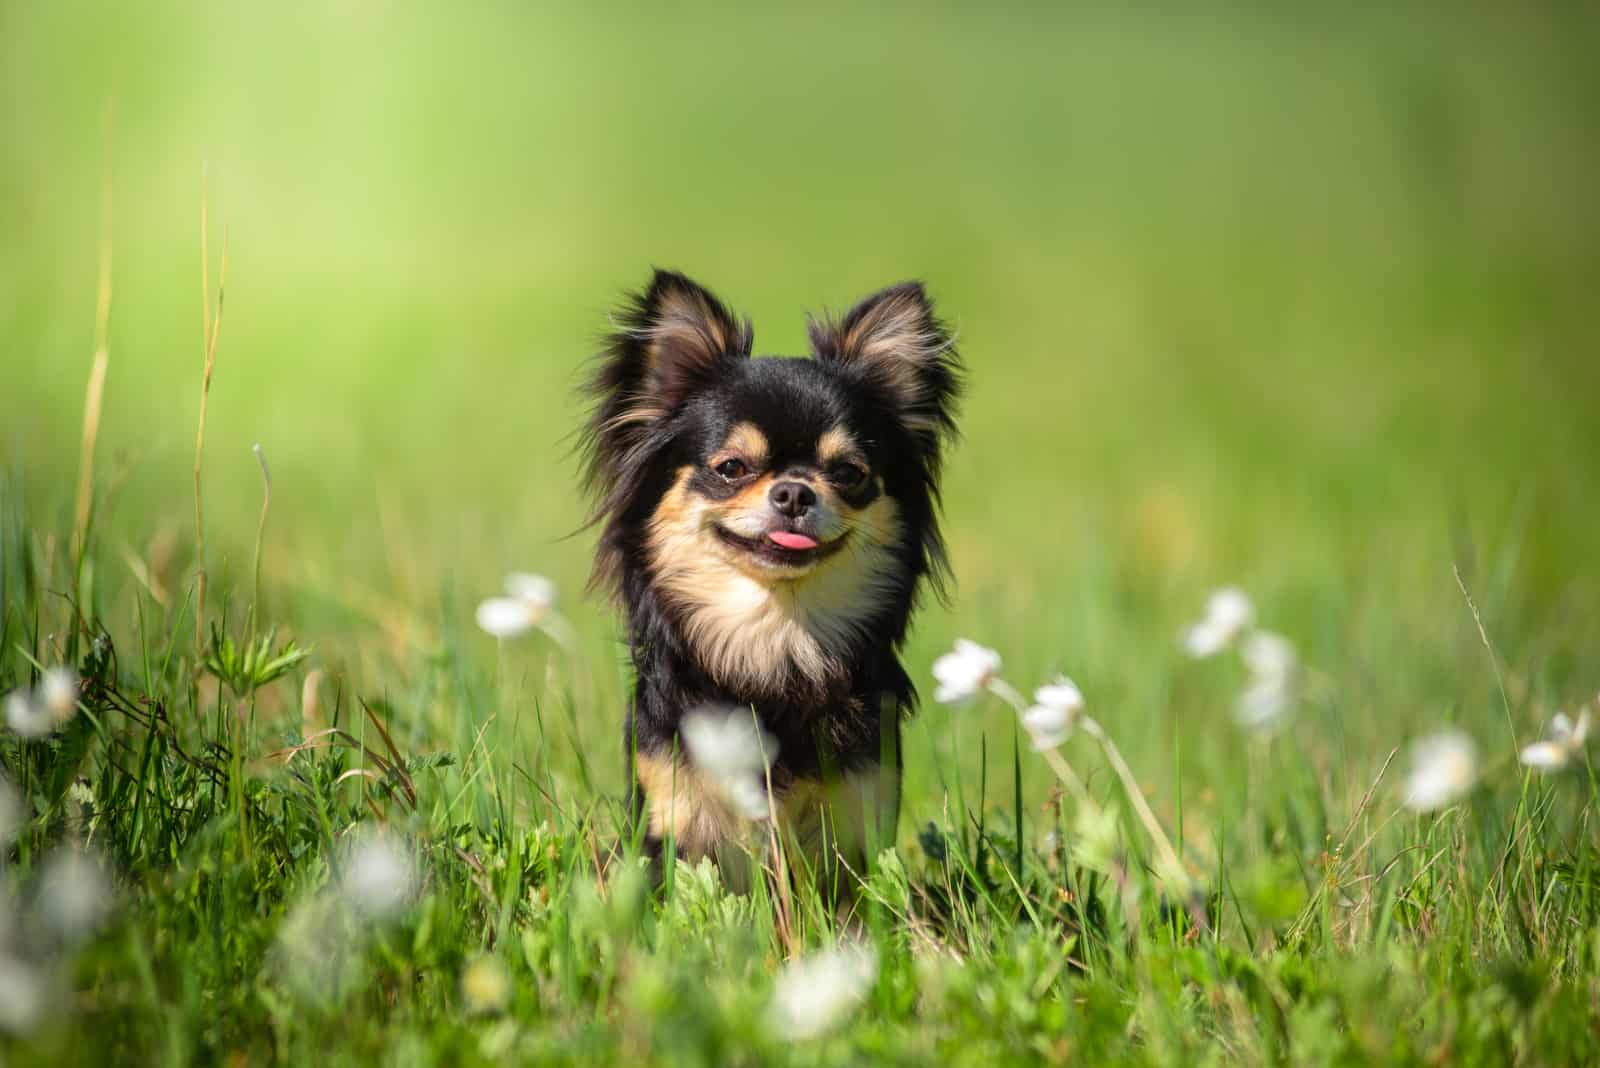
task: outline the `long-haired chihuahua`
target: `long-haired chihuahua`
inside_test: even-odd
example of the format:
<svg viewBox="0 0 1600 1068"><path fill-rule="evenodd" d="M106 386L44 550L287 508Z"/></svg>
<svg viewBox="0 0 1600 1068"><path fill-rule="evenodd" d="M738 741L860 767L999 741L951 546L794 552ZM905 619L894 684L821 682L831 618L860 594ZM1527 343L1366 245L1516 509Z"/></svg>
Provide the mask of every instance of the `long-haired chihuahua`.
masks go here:
<svg viewBox="0 0 1600 1068"><path fill-rule="evenodd" d="M829 871L840 861L857 873L877 849L892 844L899 800L901 720L914 708L915 690L897 656L922 588L940 589L948 567L938 521L940 460L952 437L962 366L922 284L906 282L867 296L841 318L810 321L811 357L752 357L753 330L710 292L681 274L661 271L620 310L588 386L595 404L585 431L586 474L600 531L593 580L613 593L626 613L636 688L626 718L626 750L632 766L632 808L653 851L670 837L679 856L729 859L728 846L745 841L746 821L715 781L685 758L679 732L685 717L706 706L733 706L754 717L776 743L767 801L787 836Z"/></svg>

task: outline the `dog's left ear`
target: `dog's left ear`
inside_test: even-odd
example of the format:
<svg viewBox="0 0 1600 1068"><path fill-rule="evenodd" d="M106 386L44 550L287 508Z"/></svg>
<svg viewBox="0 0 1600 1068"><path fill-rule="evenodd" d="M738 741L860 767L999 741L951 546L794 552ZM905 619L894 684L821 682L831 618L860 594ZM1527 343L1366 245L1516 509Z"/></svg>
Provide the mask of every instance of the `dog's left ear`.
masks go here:
<svg viewBox="0 0 1600 1068"><path fill-rule="evenodd" d="M941 442L954 432L955 405L961 382L961 364L951 335L935 314L934 305L920 282L904 282L861 299L841 320L812 320L809 325L810 340L817 359L855 374L896 409L903 423L922 441L924 449L936 460Z"/></svg>

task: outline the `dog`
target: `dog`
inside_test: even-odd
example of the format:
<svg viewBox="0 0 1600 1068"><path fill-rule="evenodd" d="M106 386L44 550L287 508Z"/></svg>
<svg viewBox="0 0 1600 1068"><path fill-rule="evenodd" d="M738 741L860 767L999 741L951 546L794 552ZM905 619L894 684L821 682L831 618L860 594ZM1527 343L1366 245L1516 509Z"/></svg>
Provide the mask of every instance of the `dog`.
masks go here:
<svg viewBox="0 0 1600 1068"><path fill-rule="evenodd" d="M658 271L618 312L586 388L593 405L582 438L593 523L600 529L591 584L612 593L625 615L635 684L625 719L626 751L631 765L629 809L653 856L669 838L680 858L712 857L727 873L751 827L714 780L685 757L680 731L686 716L707 706L731 706L755 717L776 745L763 796L782 829L822 878L837 881L840 863L856 873L895 837L901 773L900 723L914 710L917 692L897 656L923 590L944 594L949 568L939 524L941 465L954 437L963 369L952 338L920 282L899 283L864 298L842 317L809 321L810 357L752 357L753 330L712 293L678 272Z"/></svg>

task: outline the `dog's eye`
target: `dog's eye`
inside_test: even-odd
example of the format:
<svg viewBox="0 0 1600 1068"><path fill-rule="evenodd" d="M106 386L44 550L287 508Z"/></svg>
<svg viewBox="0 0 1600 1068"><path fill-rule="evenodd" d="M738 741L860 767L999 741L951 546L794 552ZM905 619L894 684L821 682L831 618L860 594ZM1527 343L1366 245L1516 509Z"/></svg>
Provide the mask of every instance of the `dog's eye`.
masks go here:
<svg viewBox="0 0 1600 1068"><path fill-rule="evenodd" d="M835 465L830 472L833 479L841 487L847 490L857 489L864 485L870 475L862 465L852 462L846 461Z"/></svg>
<svg viewBox="0 0 1600 1068"><path fill-rule="evenodd" d="M748 474L748 467L743 461L736 458L728 458L715 464L713 470L722 478L730 482L739 480Z"/></svg>

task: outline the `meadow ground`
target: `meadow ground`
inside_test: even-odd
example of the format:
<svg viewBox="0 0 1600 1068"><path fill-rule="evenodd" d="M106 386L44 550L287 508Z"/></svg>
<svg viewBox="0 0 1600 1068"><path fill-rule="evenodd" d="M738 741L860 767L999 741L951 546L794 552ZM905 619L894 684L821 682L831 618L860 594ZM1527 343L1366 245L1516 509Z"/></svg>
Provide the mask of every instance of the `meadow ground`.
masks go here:
<svg viewBox="0 0 1600 1068"><path fill-rule="evenodd" d="M1518 754L1600 691L1600 333L1596 21L1567 9L1363 15L613 11L603 15L347 3L304 7L5 5L0 15L0 692L39 691L11 727L48 712L44 669L71 664L82 681L69 715L44 737L0 734L12 808L0 813L0 1058L6 1063L620 1063L1578 1063L1600 1059L1600 888L1595 777L1580 745L1560 772L1532 774ZM578 372L616 296L656 263L687 269L755 318L758 352L800 352L804 308L837 307L897 277L924 277L959 331L971 386L945 489L956 591L921 612L904 656L926 699L909 727L899 842L874 865L843 957L826 910L808 896L727 895L708 871L675 865L657 890L632 860L603 862L620 824L623 655L611 609L582 593L589 548L570 450ZM1060 748L1093 800L1066 794L1003 700L933 704L930 665L960 635L994 647L1024 692L1066 672L1121 751L1185 870L1170 871L1096 740L1080 730ZM1278 729L1252 733L1235 716L1253 670L1233 651L1197 661L1179 643L1212 588L1247 589L1259 624L1290 639L1302 664ZM473 608L513 570L551 575L570 634L497 644L473 625ZM225 240L228 278L206 418L203 625L193 475L203 353L199 219L205 173L211 304ZM1405 804L1413 743L1448 729L1473 739L1475 785L1425 813ZM86 523L79 523L80 438L103 293L107 364ZM273 473L263 516L258 442Z"/></svg>

